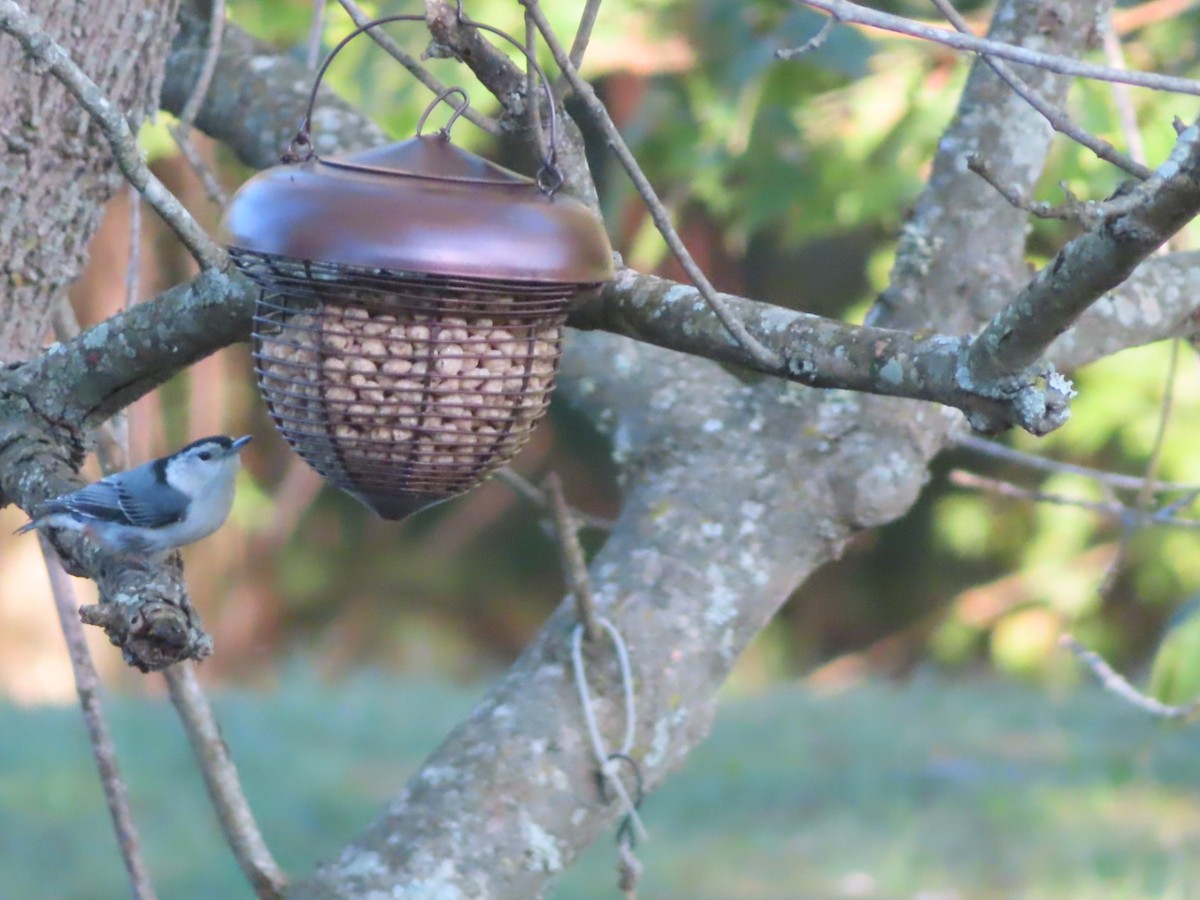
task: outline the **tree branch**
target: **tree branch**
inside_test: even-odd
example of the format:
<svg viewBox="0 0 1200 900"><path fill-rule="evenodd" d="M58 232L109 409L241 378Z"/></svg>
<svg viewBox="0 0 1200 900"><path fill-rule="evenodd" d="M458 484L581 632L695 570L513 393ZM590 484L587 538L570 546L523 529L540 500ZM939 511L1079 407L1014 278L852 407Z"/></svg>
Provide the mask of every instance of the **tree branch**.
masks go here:
<svg viewBox="0 0 1200 900"><path fill-rule="evenodd" d="M581 78L563 46L558 40L536 0L521 0L544 38L560 69L595 124L603 131L609 145L642 198L658 231L719 322L760 366L778 366L782 361L778 355L758 341L728 308L705 274L693 258L672 224L671 217L633 156L616 126L589 84Z"/></svg>
<svg viewBox="0 0 1200 900"><path fill-rule="evenodd" d="M955 486L1003 497L1028 500L1039 503L1073 507L1099 514L1127 529L1160 526L1193 530L1200 528L1200 520L1178 518L1176 504L1167 504L1159 509L1147 509L1110 501L1098 501L1043 491L980 475L962 470L952 470L947 479Z"/></svg>
<svg viewBox="0 0 1200 900"><path fill-rule="evenodd" d="M248 336L253 289L245 279L209 270L194 280L87 330L70 342L57 344L24 365L0 370L0 497L31 511L48 499L81 487L76 473L83 459L86 432L184 367L223 346ZM80 610L85 622L104 628L112 642L121 648L126 661L144 671L161 669L183 659L204 659L213 645L190 601L178 563L143 567L104 553L77 532L51 531L51 542L71 573L97 581L102 602Z"/></svg>
<svg viewBox="0 0 1200 900"><path fill-rule="evenodd" d="M524 69L515 65L510 58L486 40L479 29L459 20L455 7L441 0L426 0L427 20L430 30L442 52L458 59L468 66L479 80L501 103L505 111L502 121L506 128L515 131L535 127L532 105L541 102L540 96L532 98L527 95L528 80ZM568 115L559 108L558 113L559 130L558 165L564 177L564 190L596 209L600 207L594 183L587 165L582 136ZM542 141L530 139L531 146L540 149ZM548 116L548 111L539 117L544 121Z"/></svg>
<svg viewBox="0 0 1200 900"><path fill-rule="evenodd" d="M1092 151L1097 157L1113 164L1140 179L1149 178L1153 171L1141 163L1123 154L1108 142L1093 135L1076 125L1064 111L1048 104L1003 62L985 54L981 57L1000 78L1039 112L1056 131L1066 136ZM950 0L931 0L960 34L970 34L970 29L967 23L955 8ZM831 17L826 24L830 24L837 20Z"/></svg>
<svg viewBox="0 0 1200 900"><path fill-rule="evenodd" d="M572 307L568 324L584 330L601 329L636 340L815 387L838 388L935 401L966 410L1020 415L1019 405L972 392L954 383L954 366L961 365L969 338L852 325L731 295L721 295L732 310L785 360L781 367L761 367L703 310L697 288L624 269L598 293L581 297ZM237 273L207 273L88 330L19 367L0 374L0 395L15 395L36 408L42 420L68 423L72 429L89 429L204 356L248 337L257 288ZM1200 300L1200 252L1174 254L1145 262L1126 283L1103 297L1051 348L1050 359L1072 368L1123 348L1195 332L1200 325L1192 319ZM28 508L20 495L8 495L10 500Z"/></svg>
<svg viewBox="0 0 1200 900"><path fill-rule="evenodd" d="M569 58L573 66L578 69L582 64L600 8L601 0L586 0L574 38L570 49Z"/></svg>
<svg viewBox="0 0 1200 900"><path fill-rule="evenodd" d="M988 324L971 349L968 371L971 380L992 384L1014 376L1023 382L1022 374L1039 359L1045 350L1090 304L1130 276L1136 267L1200 211L1200 126L1194 124L1182 133L1174 150L1150 179L1134 187L1126 199L1128 210L1104 219L1100 225L1070 241L1042 271Z"/></svg>
<svg viewBox="0 0 1200 900"><path fill-rule="evenodd" d="M179 123L168 128L186 162L199 178L211 202L223 211L228 202L228 196L209 167L203 161L190 139L192 124L210 86L220 55L220 49L225 23L225 0L213 0L209 20L208 43L197 79L190 95L179 113Z"/></svg>
<svg viewBox="0 0 1200 900"><path fill-rule="evenodd" d="M966 434L955 436L954 442L957 446L1016 465L1038 471L1070 474L1094 480L1109 488L1137 491L1149 491L1153 493L1196 491L1197 485L1178 482L1166 482L1149 479L1145 476L1135 476L1083 466L1018 450L990 440Z"/></svg>
<svg viewBox="0 0 1200 900"><path fill-rule="evenodd" d="M729 295L720 295L722 302L779 361L765 365L732 340L719 323L696 312L701 297L698 289L624 268L595 298L582 300L574 305L569 323L580 328L602 328L676 350L685 345L691 353L818 388L838 388L890 396L929 400L964 410L973 420L1016 424L1037 435L1051 431L1065 421L1067 394L1056 384L1039 385L1032 376L1016 392L1001 392L988 385L974 386L962 378L971 345L971 338L852 325Z"/></svg>
<svg viewBox="0 0 1200 900"><path fill-rule="evenodd" d="M1089 649L1070 634L1064 634L1059 640L1060 645L1071 651L1105 689L1133 707L1151 715L1166 719L1192 719L1200 710L1200 698L1182 706L1168 705L1138 690L1097 653Z"/></svg>
<svg viewBox="0 0 1200 900"><path fill-rule="evenodd" d="M276 164L300 124L313 76L299 61L286 56L231 24L225 25L216 71L195 117L195 127L230 147L246 165L261 169ZM193 0L184 3L179 15L179 29L167 61L162 94L163 108L179 116L192 93L204 63L210 25L209 19ZM385 133L323 85L314 112L313 142L318 153L357 149L386 143Z"/></svg>
<svg viewBox="0 0 1200 900"><path fill-rule="evenodd" d="M249 339L256 286L233 270L227 273L209 271L152 299L86 330L70 342L55 344L25 365L0 374L0 394L22 396L45 420L65 424L74 431L92 428L187 367L224 346ZM9 493L9 499L20 504L20 498Z"/></svg>
<svg viewBox="0 0 1200 900"><path fill-rule="evenodd" d="M822 10L843 23L859 24L940 44L959 50L973 52L1038 67L1047 71L1065 75L1126 84L1162 91L1200 96L1200 81L1145 72L1136 72L1092 64L1057 54L1043 52L1002 42L932 27L910 19L878 11L844 0L794 0L800 4Z"/></svg>
<svg viewBox="0 0 1200 900"><path fill-rule="evenodd" d="M243 872L261 900L275 900L284 896L287 878L270 853L243 792L239 776L228 747L221 735L210 704L197 679L193 667L186 661L165 670L164 675L172 702L178 712L194 752L223 832Z"/></svg>
<svg viewBox="0 0 1200 900"><path fill-rule="evenodd" d="M84 720L120 851L130 882L131 892L135 900L153 900L157 896L140 851L140 838L130 810L128 791L120 772L114 744L99 694L100 682L80 623L73 589L51 545L44 537L40 537L41 548L57 613L66 643Z"/></svg>
<svg viewBox="0 0 1200 900"><path fill-rule="evenodd" d="M1200 251L1182 251L1152 257L1141 264L1125 282L1099 299L1064 333L1055 340L1045 355L1061 368L1069 370L1111 355L1123 349L1173 337L1186 337L1200 331Z"/></svg>
<svg viewBox="0 0 1200 900"><path fill-rule="evenodd" d="M372 28L367 32L368 36L407 70L436 96L442 95L448 88L415 58L407 52L381 28ZM498 122L468 106L463 114L466 119L485 131L494 135L502 134L503 130ZM357 27L365 26L372 18L353 0L338 0Z"/></svg>
<svg viewBox="0 0 1200 900"><path fill-rule="evenodd" d="M551 515L558 541L562 566L569 592L573 595L578 618L584 628L586 639L594 642L600 635L595 610L595 603L586 567L586 558L578 536L578 527L567 504L560 479L556 473L551 473L545 480L546 490L549 498Z"/></svg>

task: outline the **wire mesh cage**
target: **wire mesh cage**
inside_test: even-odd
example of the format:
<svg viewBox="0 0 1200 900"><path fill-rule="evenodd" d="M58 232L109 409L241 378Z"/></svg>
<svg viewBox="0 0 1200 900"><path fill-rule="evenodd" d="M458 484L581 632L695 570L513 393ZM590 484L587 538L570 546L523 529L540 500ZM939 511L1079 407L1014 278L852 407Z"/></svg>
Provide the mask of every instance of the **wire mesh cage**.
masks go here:
<svg viewBox="0 0 1200 900"><path fill-rule="evenodd" d="M359 27L333 49L317 74L306 115L280 166L260 173L243 185L227 209L224 226L232 259L261 289L255 312L254 349L259 387L279 431L307 464L386 518L397 519L473 487L515 456L546 409L557 370L566 305L572 297L613 277L612 251L601 222L588 207L558 192L563 177L555 164L556 120L550 104L548 151L535 179L509 171L450 143L449 128L468 106L466 94L454 87L435 98L425 115L443 100L455 107L449 122L436 135L418 135L406 141L338 157L317 157L310 136L312 108L322 76L335 55L356 35L387 21L422 20L421 16L391 16ZM473 27L508 35L473 21ZM537 68L548 98L550 85Z"/></svg>
<svg viewBox="0 0 1200 900"><path fill-rule="evenodd" d="M308 464L387 518L398 518L438 500L464 492L509 461L528 440L548 404L557 370L566 302L577 290L574 286L441 277L328 264L234 251L236 263L264 288L255 313L254 353L259 384L277 428Z"/></svg>

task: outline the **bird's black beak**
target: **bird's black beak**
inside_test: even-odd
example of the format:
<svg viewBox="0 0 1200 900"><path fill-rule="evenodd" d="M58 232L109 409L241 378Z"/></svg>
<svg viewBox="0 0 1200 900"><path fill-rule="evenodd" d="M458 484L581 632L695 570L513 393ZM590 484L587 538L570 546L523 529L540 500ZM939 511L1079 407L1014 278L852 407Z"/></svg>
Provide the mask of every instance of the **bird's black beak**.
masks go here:
<svg viewBox="0 0 1200 900"><path fill-rule="evenodd" d="M233 441L230 448L229 453L231 455L236 453L245 445L251 441L253 435L245 435Z"/></svg>

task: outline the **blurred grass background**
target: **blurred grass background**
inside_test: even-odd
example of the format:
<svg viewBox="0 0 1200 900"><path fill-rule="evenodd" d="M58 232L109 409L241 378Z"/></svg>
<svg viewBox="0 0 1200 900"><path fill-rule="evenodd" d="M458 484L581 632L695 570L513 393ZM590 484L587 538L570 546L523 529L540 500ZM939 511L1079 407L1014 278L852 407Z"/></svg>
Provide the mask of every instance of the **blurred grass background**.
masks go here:
<svg viewBox="0 0 1200 900"><path fill-rule="evenodd" d="M828 315L858 319L885 283L900 222L922 183L938 135L951 114L966 66L935 48L842 27L819 51L784 65L769 51L803 41L823 20L812 13L768 2L611 0L596 27L589 71L696 254L720 288ZM217 353L134 406L128 417L132 463L163 454L200 435L253 432L233 517L226 529L187 552L189 580L219 649L204 669L209 680L270 683L277 659L300 652L333 674L366 661L394 671L470 679L512 660L562 594L555 549L530 507L496 482L399 525L377 521L350 499L327 489L276 437L254 388L249 351L243 345ZM1053 651L1056 635L1069 628L1124 669L1147 668L1168 626L1200 591L1200 564L1189 532L1157 528L1132 533L1093 512L954 489L944 476L957 465L1042 490L1099 500L1098 486L1078 477L1037 473L961 451L944 455L922 500L902 522L860 536L844 556L798 590L746 663L765 682L839 664L831 672L898 674L929 660L951 669L985 667L1039 681L1073 678L1074 666ZM1124 352L1075 374L1079 391L1070 424L1043 441L1011 434L1012 445L1053 458L1136 475L1150 463L1168 382L1175 402L1157 465L1160 479L1200 484L1200 373L1189 347L1171 375L1166 345ZM25 518L10 509L0 513L0 693L25 702L61 700L72 692L43 584L33 541L8 537ZM515 467L535 480L556 469L574 505L603 517L615 516L620 498L606 444L586 421L558 402ZM391 58L362 38L329 73L333 84L399 137L409 135L427 97ZM1132 66L1196 73L1200 13L1151 6L1119 9L1116 21ZM122 308L130 243L129 194L114 197L88 272L72 296L81 323L95 322ZM615 248L646 270L678 275L623 175L598 151L594 163ZM230 20L304 57L311 4L303 0L232 0ZM1058 200L1062 181L1081 197L1103 197L1119 180L1109 168L1064 141L1053 152L1038 199ZM191 263L148 213L140 238L140 300L188 275ZM166 137L164 117L142 135L160 176L215 228L220 215ZM1173 138L1170 117L1195 118L1197 99L1140 92L1134 97L1151 159L1162 157ZM1080 84L1069 109L1082 125L1121 145L1111 93L1106 85ZM460 122L455 139L519 168L527 163L520 152ZM1040 262L1071 233L1063 222L1038 220L1031 226L1031 263ZM200 138L202 153L230 189L250 173L225 152ZM500 0L476 0L473 16L518 31L517 8ZM1199 666L1161 680L1178 700L1200 690ZM350 30L349 18L334 3L322 39L326 48ZM101 651L107 677L131 690L141 682ZM1178 632L1188 658L1200 659L1200 629ZM432 60L443 80L472 83L454 63ZM403 11L401 2L364 4L374 15ZM493 111L496 103L473 86L475 105ZM984 22L987 6L964 4L965 13ZM923 15L924 5L897 3L898 11ZM1191 246L1194 228L1180 235L1177 246ZM604 537L592 530L585 537L593 549ZM1119 544L1123 565L1108 575ZM569 32L569 10L555 24Z"/></svg>
<svg viewBox="0 0 1200 900"><path fill-rule="evenodd" d="M1055 644L1067 629L1141 681L1153 669L1160 694L1177 703L1200 694L1200 559L1191 530L1131 531L1090 511L958 490L945 477L955 467L1089 500L1108 497L1088 479L1038 473L957 450L940 459L922 499L900 523L868 533L800 588L740 662L716 733L683 775L650 800L646 897L771 897L816 896L1194 896L1199 883L1184 848L1197 828L1194 735L1151 723L1080 684L1080 667ZM276 852L299 871L366 821L495 674L516 656L563 594L555 547L530 507L497 482L401 524L385 523L322 484L276 437L255 392L248 349L236 346L205 360L129 410L131 463L148 459L208 433L254 433L232 520L222 531L186 552L188 581L218 648L200 675L223 692L222 720ZM805 10L765 0L607 0L585 66L702 265L720 289L857 322L886 282L898 232L964 80L965 62L936 48L839 26L822 49L785 65L771 51L804 42L823 21ZM9 536L26 519L10 508L0 515L0 898L121 896L120 871L75 709L74 690L34 540ZM89 636L114 702L116 731L154 870L166 897L234 897L241 885L214 831L178 729L159 698L159 680L128 671L102 636ZM1043 441L1011 434L1011 445L1053 458L1137 475L1150 465L1168 381L1175 399L1156 474L1166 480L1200 484L1200 371L1188 346L1171 374L1166 345L1125 352L1079 372L1071 424ZM605 518L616 515L620 497L607 446L588 423L558 402L515 466L533 480L559 471L573 505ZM1196 76L1200 67L1200 12L1178 5L1124 3L1114 19L1131 67ZM402 70L363 38L330 70L329 81L398 138L408 137L428 98ZM122 308L131 235L129 194L114 197L73 304L85 326ZM680 277L624 177L598 149L593 161L614 246L637 268ZM306 0L229 0L230 20L303 60L312 5ZM1036 199L1107 196L1121 178L1072 144L1057 144ZM191 263L149 213L139 235L141 300L191 274ZM165 117L142 134L156 171L211 227L220 216L166 136ZM1195 119L1197 99L1138 92L1133 100L1152 164L1174 141L1171 118ZM1069 111L1083 126L1123 147L1109 86L1078 84ZM563 883L561 897L613 896L612 849L602 843ZM454 139L511 167L531 171L524 152L459 123ZM1072 233L1062 222L1033 223L1030 262L1039 265ZM520 34L517 5L501 0L471 0L470 15ZM224 150L198 137L199 150L230 190L250 174ZM467 85L478 109L496 106L454 63L431 61L444 81ZM331 2L322 44L326 50L352 26ZM412 11L411 3L362 3L373 15ZM420 27L395 26L396 39L419 51ZM929 17L926 4L896 0L887 9ZM572 4L547 9L569 35ZM987 4L958 4L974 22L986 21ZM1176 246L1195 246L1194 225Z"/></svg>
<svg viewBox="0 0 1200 900"><path fill-rule="evenodd" d="M639 896L661 900L794 900L798 898L1187 898L1200 891L1200 821L1195 812L1200 765L1195 730L1154 722L1095 689L1055 694L989 680L950 681L921 675L902 685L867 682L849 690L817 691L794 685L726 697L711 738L692 755L685 769L647 800L642 811L651 839L637 848L645 869ZM217 697L218 714L268 841L283 866L301 874L364 826L469 706L477 692L366 671L334 685L314 679L310 667L293 662L278 689L266 693L224 692ZM103 900L128 894L81 723L75 709L1 707L0 798L0 859L5 900ZM162 700L116 698L112 704L113 724L150 868L162 898L229 900L251 896L222 841L174 714ZM617 897L613 842L602 838L563 877L550 896L568 900Z"/></svg>

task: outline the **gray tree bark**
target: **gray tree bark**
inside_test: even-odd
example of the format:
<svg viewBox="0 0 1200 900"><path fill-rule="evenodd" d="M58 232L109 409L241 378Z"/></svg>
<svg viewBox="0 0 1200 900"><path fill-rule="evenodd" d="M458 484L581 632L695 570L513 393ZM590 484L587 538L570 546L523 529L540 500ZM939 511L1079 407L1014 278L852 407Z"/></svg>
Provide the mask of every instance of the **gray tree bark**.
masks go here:
<svg viewBox="0 0 1200 900"><path fill-rule="evenodd" d="M0 248L0 277L4 314L0 319L0 359L11 362L32 357L47 336L55 305L64 301L66 287L78 277L107 201L121 180L104 135L59 82L42 74L14 40L0 40ZM30 5L50 35L71 48L76 61L123 111L135 127L157 107L169 39L175 29L177 2L147 3L142 0L41 0Z"/></svg>

